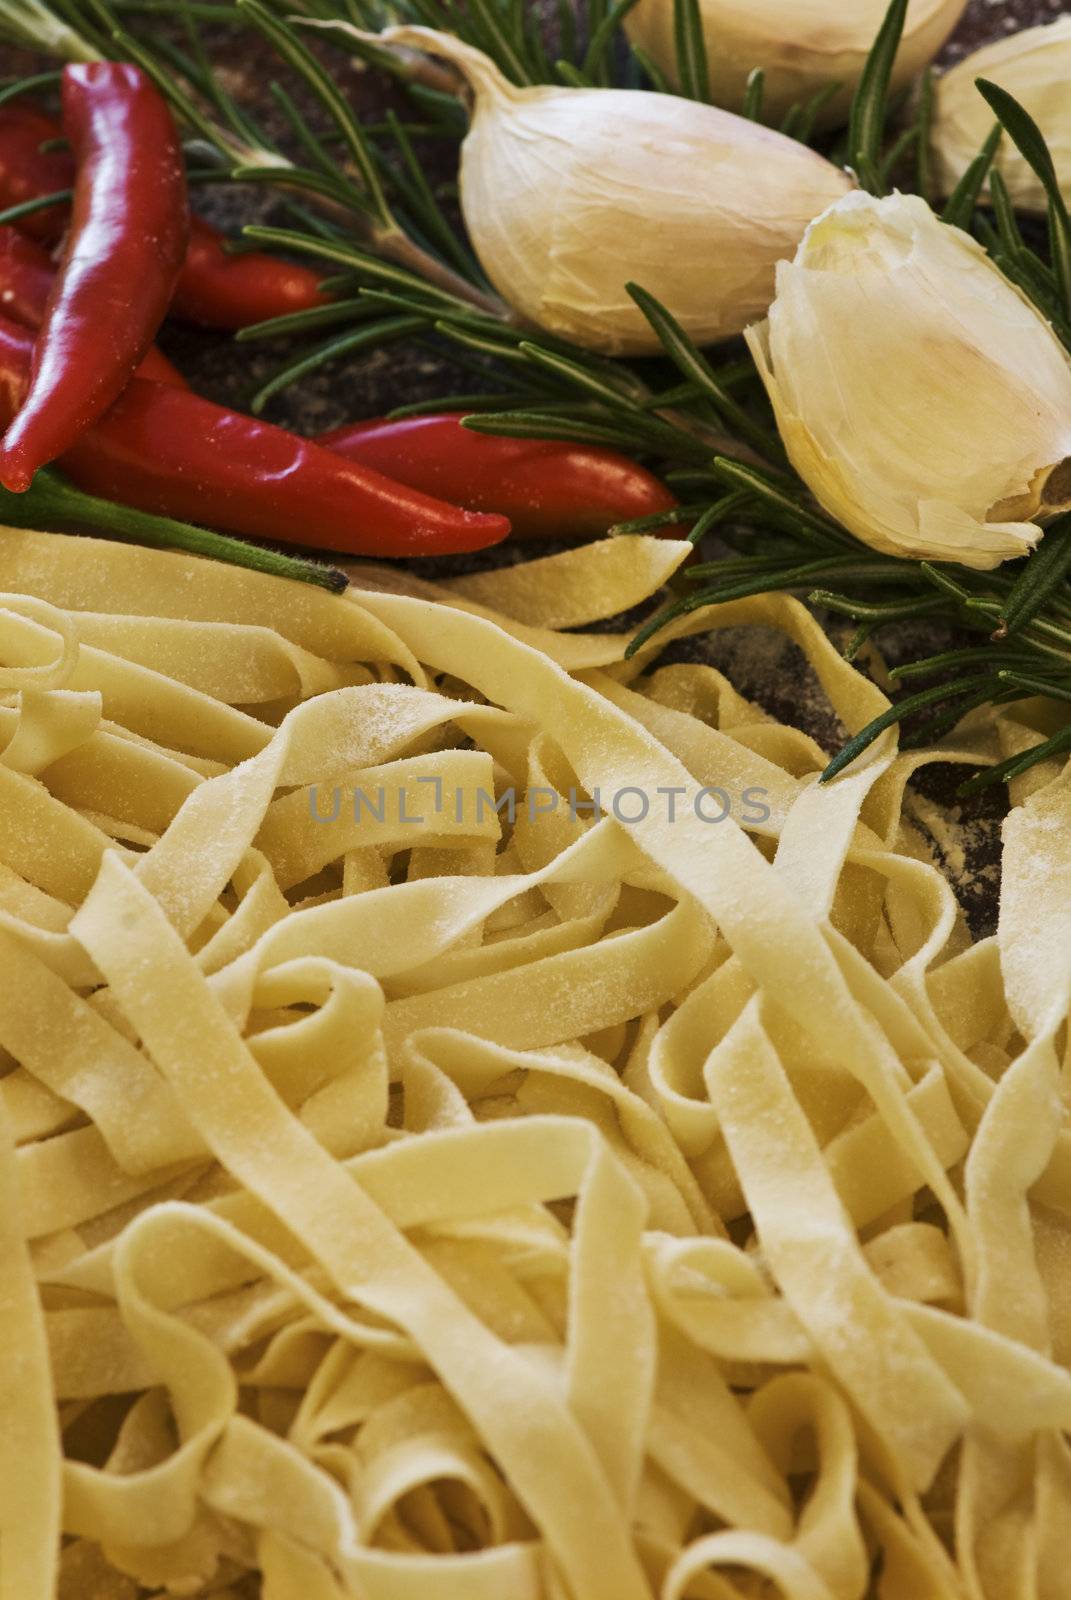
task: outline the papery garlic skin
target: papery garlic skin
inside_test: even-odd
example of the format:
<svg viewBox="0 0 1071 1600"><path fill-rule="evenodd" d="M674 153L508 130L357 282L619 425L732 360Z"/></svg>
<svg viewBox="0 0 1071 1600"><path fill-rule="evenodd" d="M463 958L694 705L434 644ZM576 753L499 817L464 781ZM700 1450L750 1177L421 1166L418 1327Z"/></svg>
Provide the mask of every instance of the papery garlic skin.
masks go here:
<svg viewBox="0 0 1071 1600"><path fill-rule="evenodd" d="M994 114L974 84L978 77L989 79L1010 92L1033 117L1047 140L1063 194L1071 201L1071 15L1048 24L1023 30L974 52L935 82L931 143L935 177L942 194L950 194L995 124ZM1013 203L1020 209L1044 213L1048 205L1043 185L1008 137L1003 138L994 163L1006 183Z"/></svg>
<svg viewBox="0 0 1071 1600"><path fill-rule="evenodd" d="M644 91L512 86L486 56L450 36L417 27L398 27L379 35L382 42L414 46L452 61L465 74L474 96L470 130L461 148L460 203L473 246L493 286L526 321L587 348L617 355L655 353L662 347L624 285L636 281L663 303L698 343L707 344L738 333L766 310L773 295L775 262L792 254L810 220L851 187L845 173L797 142L713 107Z"/></svg>
<svg viewBox="0 0 1071 1600"><path fill-rule="evenodd" d="M820 115L819 126L834 126L846 120L853 93L887 9L888 0L698 0L714 103L738 112L742 104L750 72L757 67L764 71L763 118L778 123L793 104L803 102L828 85L841 85ZM965 10L967 0L910 0L905 28L893 71L893 88L904 87L934 58ZM672 82L677 82L673 0L641 0L625 19L625 31L632 42L643 47Z"/></svg>
<svg viewBox="0 0 1071 1600"><path fill-rule="evenodd" d="M965 232L943 224L920 197L895 194L882 200L857 192L837 203L810 226L793 261L780 264L770 317L745 335L769 394L789 459L823 507L862 542L886 553L989 569L1035 545L1044 520L1071 507L1071 360L1044 319Z"/></svg>

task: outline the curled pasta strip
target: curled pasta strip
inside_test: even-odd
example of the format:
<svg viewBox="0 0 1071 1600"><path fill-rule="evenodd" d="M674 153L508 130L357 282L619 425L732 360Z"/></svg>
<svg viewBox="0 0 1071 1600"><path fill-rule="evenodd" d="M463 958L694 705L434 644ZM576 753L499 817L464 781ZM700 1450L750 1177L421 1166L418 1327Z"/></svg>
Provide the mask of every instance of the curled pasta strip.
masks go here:
<svg viewBox="0 0 1071 1600"><path fill-rule="evenodd" d="M0 556L0 1313L5 1351L0 1459L0 1600L128 1600L178 1594L209 1600L803 1600L1058 1600L1067 1575L1071 1412L1071 1133L1061 1089L1071 986L1071 788L1053 763L1019 791L1006 831L1000 927L975 944L912 819L911 777L928 754L898 755L892 733L832 786L817 783L825 757L814 741L750 704L710 665L624 658L625 634L579 631L650 596L689 553L680 541L622 539L439 585L393 570L359 567L344 598L175 555L8 529ZM773 626L800 647L845 726L859 728L887 704L793 600L767 596L696 613L675 630ZM943 758L993 760L1033 735L998 713L966 723Z"/></svg>

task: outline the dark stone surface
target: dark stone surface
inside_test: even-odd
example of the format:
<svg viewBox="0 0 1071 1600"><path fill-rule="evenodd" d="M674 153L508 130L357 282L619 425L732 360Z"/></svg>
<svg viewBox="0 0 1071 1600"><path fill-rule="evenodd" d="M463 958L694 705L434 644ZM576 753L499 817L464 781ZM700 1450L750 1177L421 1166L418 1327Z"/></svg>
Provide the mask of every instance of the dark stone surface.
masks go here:
<svg viewBox="0 0 1071 1600"><path fill-rule="evenodd" d="M266 415L272 420L310 433L346 420L376 415L401 404L474 388L472 375L450 364L447 351L409 343L327 366L272 401ZM754 630L737 630L687 645L688 653L723 667L739 690L779 717L804 728L832 751L839 737L827 703L794 646L772 644L770 637ZM931 801L957 844L945 862L975 934L984 935L995 927L999 857L999 824L1005 803L1002 789L961 804L953 793L964 771L945 764L924 769L915 786L923 801ZM201 392L222 403L244 408L265 379L293 354L288 343L235 345L229 337L169 325L159 341ZM1059 16L1068 10L1067 0L973 0L945 54L949 61L1002 33ZM265 114L265 87L279 67L276 58L246 30L219 36L215 52L227 65L227 87ZM235 227L254 218L286 221L265 190L216 187L197 191L197 208L223 225ZM352 71L352 99L363 114L379 115L390 94L375 74ZM898 638L900 651L916 655L947 647L950 636L938 629L920 628ZM432 147L422 151L432 175L449 182L449 152ZM28 57L0 50L0 71L4 77L30 70ZM473 566L473 557L422 564L428 577ZM485 565L515 559L524 552L511 546L490 555ZM894 644L887 629L877 642L892 655ZM329 59L336 75L344 59L334 52ZM845 631L830 623L836 637Z"/></svg>

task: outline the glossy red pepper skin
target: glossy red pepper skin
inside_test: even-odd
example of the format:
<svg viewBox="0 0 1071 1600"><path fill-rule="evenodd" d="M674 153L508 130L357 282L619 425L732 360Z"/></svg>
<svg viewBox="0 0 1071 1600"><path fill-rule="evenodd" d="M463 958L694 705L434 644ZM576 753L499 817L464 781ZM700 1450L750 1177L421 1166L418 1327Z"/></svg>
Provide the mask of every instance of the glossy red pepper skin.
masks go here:
<svg viewBox="0 0 1071 1600"><path fill-rule="evenodd" d="M21 326L32 329L39 327L55 277L55 264L44 247L11 226L0 226L0 313L18 322Z"/></svg>
<svg viewBox="0 0 1071 1600"><path fill-rule="evenodd" d="M176 284L170 314L200 326L233 331L256 323L326 303L317 274L305 267L260 251L231 255L226 249L226 235L199 217L191 217L188 251ZM40 152L40 144L63 137L59 124L25 104L0 107L0 209L73 186L75 165L68 151ZM21 231L52 245L63 236L69 217L69 208L58 206L20 216L15 225Z"/></svg>
<svg viewBox="0 0 1071 1600"><path fill-rule="evenodd" d="M225 248L225 235L197 217L192 219L189 247L172 303L171 315L207 328L237 330L258 322L325 304L329 298L320 292L318 276L306 267L260 252L230 254Z"/></svg>
<svg viewBox="0 0 1071 1600"><path fill-rule="evenodd" d="M24 102L10 102L0 107L0 210L73 187L75 169L73 158L67 150L40 150L42 145L62 137L62 131L55 121ZM18 230L48 244L57 242L65 231L69 217L69 205L61 204L30 212L17 219Z"/></svg>
<svg viewBox="0 0 1071 1600"><path fill-rule="evenodd" d="M55 278L55 264L43 246L11 226L0 226L0 313L31 329L37 329L40 325ZM140 377L187 387L186 381L178 370L156 346L151 346L137 371Z"/></svg>
<svg viewBox="0 0 1071 1600"><path fill-rule="evenodd" d="M461 426L462 412L347 425L320 435L317 442L348 458L416 488L477 510L496 511L510 518L516 538L564 538L597 536L616 523L671 510L678 502L660 480L624 455L607 448L542 440L521 440L477 433Z"/></svg>
<svg viewBox="0 0 1071 1600"><path fill-rule="evenodd" d="M16 493L28 487L36 470L64 453L116 400L149 349L169 305L187 247L189 218L182 150L171 113L157 88L139 68L126 63L100 61L66 66L62 80L63 125L76 162L76 177L70 229L35 344L29 388L0 449L0 482Z"/></svg>
<svg viewBox="0 0 1071 1600"><path fill-rule="evenodd" d="M288 544L355 555L414 556L471 551L500 542L511 531L508 519L467 511L418 493L282 429L220 407L188 391L134 377L116 403L57 463L77 486L102 497L189 522ZM13 414L29 370L31 343L26 331L0 317L0 427Z"/></svg>

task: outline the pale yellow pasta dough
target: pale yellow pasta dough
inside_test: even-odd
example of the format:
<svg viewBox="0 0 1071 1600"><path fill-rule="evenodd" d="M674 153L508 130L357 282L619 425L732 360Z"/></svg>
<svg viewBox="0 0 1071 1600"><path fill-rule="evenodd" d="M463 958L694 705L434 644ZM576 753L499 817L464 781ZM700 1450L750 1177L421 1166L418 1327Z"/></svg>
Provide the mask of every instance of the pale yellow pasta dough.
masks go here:
<svg viewBox="0 0 1071 1600"><path fill-rule="evenodd" d="M1071 778L1053 762L1013 793L998 933L976 944L904 805L906 783L924 759L985 763L1040 741L1046 708L973 715L939 752L900 756L891 730L837 782L818 784L827 753L744 700L711 666L655 660L669 635L625 661L626 634L584 630L655 594L689 552L685 543L625 538L436 586L389 568L359 567L342 598L177 555L5 528L0 553L0 1600L913 1600L1062 1600L1071 1563L1071 1153L1066 1087L1071 969ZM668 632L772 626L799 645L849 731L887 705L795 601L775 595L693 614Z"/></svg>

